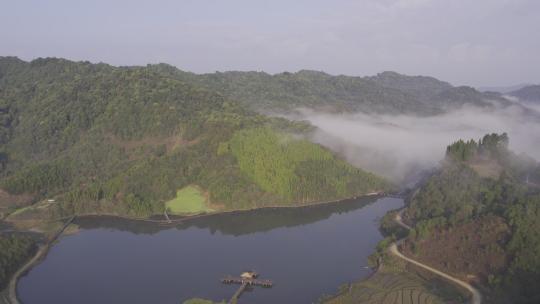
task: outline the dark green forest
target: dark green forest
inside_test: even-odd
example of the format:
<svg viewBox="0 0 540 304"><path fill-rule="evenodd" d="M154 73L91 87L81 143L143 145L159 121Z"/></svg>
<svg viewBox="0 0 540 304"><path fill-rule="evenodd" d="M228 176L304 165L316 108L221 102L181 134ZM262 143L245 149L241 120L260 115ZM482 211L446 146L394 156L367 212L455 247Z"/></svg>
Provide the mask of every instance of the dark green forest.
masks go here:
<svg viewBox="0 0 540 304"><path fill-rule="evenodd" d="M48 199L55 200L47 209L47 216L56 217L86 213L110 213L142 217L163 212L163 202L174 197L177 190L190 184L197 184L207 191L211 202L223 209L243 209L263 206L314 202L324 200L345 198L383 189L388 186L380 178L350 166L322 147L295 137L305 135L312 129L309 125L254 113L232 97L222 95L201 85L167 75L153 67L120 67L50 58L25 62L13 57L2 57L0 61L0 162L0 188L12 195L32 195L29 204ZM20 216L44 216L30 211ZM282 143L279 138L287 139L288 143Z"/></svg>
<svg viewBox="0 0 540 304"><path fill-rule="evenodd" d="M540 170L538 164L522 156L517 156L507 149L509 140L506 134L490 134L477 141L471 140L466 142L461 140L449 146L447 150L447 160L440 172L429 178L410 201L406 215L415 225L415 229L412 233L412 238L420 241L434 231L439 229L451 231L456 227L494 215L503 219L510 228L510 237L499 245L504 249L508 262L503 272L493 273L490 277L489 286L494 294L503 294L505 299L513 298L513 303L539 303L540 293L537 287L540 279L540 209L540 190L537 185L530 185L525 182L526 176ZM475 165L480 162L485 166L496 166L503 168L497 176L482 176L477 172L483 169ZM491 250L489 247L479 250Z"/></svg>

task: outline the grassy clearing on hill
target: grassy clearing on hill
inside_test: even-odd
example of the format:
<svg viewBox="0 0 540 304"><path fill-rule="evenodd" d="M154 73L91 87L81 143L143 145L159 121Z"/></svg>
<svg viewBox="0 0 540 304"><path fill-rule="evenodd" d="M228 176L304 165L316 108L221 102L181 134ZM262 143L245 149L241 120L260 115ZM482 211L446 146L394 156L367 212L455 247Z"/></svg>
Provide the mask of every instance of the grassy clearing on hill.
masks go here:
<svg viewBox="0 0 540 304"><path fill-rule="evenodd" d="M27 206L25 207L19 208L15 210L15 211L9 214L14 216L15 215L20 214L31 209L33 207L31 206Z"/></svg>
<svg viewBox="0 0 540 304"><path fill-rule="evenodd" d="M177 214L189 214L214 211L207 207L207 200L204 194L201 190L195 186L188 186L178 190L176 198L173 199L165 203L166 208L170 213Z"/></svg>

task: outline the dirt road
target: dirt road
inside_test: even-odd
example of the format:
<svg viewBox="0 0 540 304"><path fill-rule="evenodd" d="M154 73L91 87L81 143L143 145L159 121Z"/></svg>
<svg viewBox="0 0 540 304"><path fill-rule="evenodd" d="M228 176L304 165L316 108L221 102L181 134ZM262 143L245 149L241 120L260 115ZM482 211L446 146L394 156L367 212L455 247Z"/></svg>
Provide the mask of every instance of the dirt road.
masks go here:
<svg viewBox="0 0 540 304"><path fill-rule="evenodd" d="M427 270L448 280L455 283L460 286L468 290L472 295L471 304L481 304L482 300L481 294L478 290L468 283L451 276L443 272L422 263L407 257L400 252L399 251L398 246L402 243L404 239L401 239L396 242L392 243L389 248L390 253L408 262ZM395 219L396 223L405 229L409 230L412 228L406 224L402 220L402 214L405 209L403 209L395 215Z"/></svg>

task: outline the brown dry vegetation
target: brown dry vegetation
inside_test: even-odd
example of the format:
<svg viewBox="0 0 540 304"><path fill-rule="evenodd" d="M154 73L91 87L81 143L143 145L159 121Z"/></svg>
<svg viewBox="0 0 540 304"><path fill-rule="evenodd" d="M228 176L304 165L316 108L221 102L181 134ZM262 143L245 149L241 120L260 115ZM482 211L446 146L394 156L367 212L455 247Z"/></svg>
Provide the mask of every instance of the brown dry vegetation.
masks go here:
<svg viewBox="0 0 540 304"><path fill-rule="evenodd" d="M129 152L133 152L139 150L154 150L158 147L163 147L162 153L169 153L174 150L179 148L179 147L192 145L197 143L196 139L191 141L185 140L180 136L176 135L164 137L152 137L148 136L141 139L131 139L129 140L120 138L112 134L106 136L106 139L109 143L122 148ZM130 153L130 157L135 159L133 153Z"/></svg>
<svg viewBox="0 0 540 304"><path fill-rule="evenodd" d="M10 211L19 208L27 206L31 204L34 198L32 195L28 194L14 195L7 192L1 189L0 190L0 219L4 218Z"/></svg>
<svg viewBox="0 0 540 304"><path fill-rule="evenodd" d="M11 208L17 208L28 205L33 199L34 198L32 195L28 194L23 194L17 195L11 194L1 189L0 190L0 210L6 208L4 209Z"/></svg>
<svg viewBox="0 0 540 304"><path fill-rule="evenodd" d="M500 175L503 170L502 166L496 161L487 159L477 158L473 160L466 163L480 176L486 178L490 178L497 179Z"/></svg>
<svg viewBox="0 0 540 304"><path fill-rule="evenodd" d="M419 260L424 263L445 272L449 273L466 281L475 281L481 283L486 283L488 275L502 271L507 266L508 258L502 247L509 237L509 228L502 218L494 215L489 215L475 221L449 229L436 229L427 237L413 243L409 241L404 242L401 249L404 254Z"/></svg>
<svg viewBox="0 0 540 304"><path fill-rule="evenodd" d="M329 300L326 304L350 304L354 303L379 304L403 304L407 303L414 304L427 304L444 303L441 299L430 293L422 280L411 274L405 273L379 272L366 281L355 283L348 288L347 292L341 294Z"/></svg>
<svg viewBox="0 0 540 304"><path fill-rule="evenodd" d="M453 285L441 279L436 275L423 269L386 254L383 258L383 266L367 279L342 286L338 294L321 300L321 302L327 304L412 304L465 303L468 296L465 292L457 288Z"/></svg>

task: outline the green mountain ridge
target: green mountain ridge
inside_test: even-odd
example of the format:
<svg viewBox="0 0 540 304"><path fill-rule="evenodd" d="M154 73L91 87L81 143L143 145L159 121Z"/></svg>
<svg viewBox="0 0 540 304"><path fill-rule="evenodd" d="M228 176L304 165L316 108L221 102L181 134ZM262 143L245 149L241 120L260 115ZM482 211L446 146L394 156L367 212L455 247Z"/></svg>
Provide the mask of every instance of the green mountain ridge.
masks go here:
<svg viewBox="0 0 540 304"><path fill-rule="evenodd" d="M259 111L285 111L300 107L333 112L361 111L372 113L428 115L437 114L469 104L481 107L493 107L492 101L496 101L508 106L510 102L497 93L482 93L470 87L456 87L431 77L402 75L395 72L384 72L372 77L334 76L318 71L302 70L295 73L287 72L273 75L262 72L218 72L211 74L197 74L185 72L166 64L156 64L148 67L169 77L200 85L208 89L217 91L226 96L239 101L244 105Z"/></svg>
<svg viewBox="0 0 540 304"><path fill-rule="evenodd" d="M453 87L450 83L444 82L432 77L420 76L408 76L390 71L386 71L373 76L365 78L375 82L380 85L386 87L398 89L414 96L423 101L429 101L429 99Z"/></svg>
<svg viewBox="0 0 540 304"><path fill-rule="evenodd" d="M220 94L229 99L237 101L253 110L262 111L285 111L299 107L304 107L333 112L361 111L365 112L428 115L440 113L467 104L471 104L482 107L491 107L493 99L506 105L510 104L500 94L491 92L483 93L469 87L454 87L450 84L431 77L421 76L409 76L393 72L384 72L375 76L359 77L341 75L335 76L319 71L303 70L293 73L286 72L272 75L264 72L218 72L210 74L196 74L180 70L172 65L162 64L147 65L146 68L166 77L176 79ZM17 58L7 57L2 61L9 61L4 66L24 64ZM62 59L36 59L29 64L38 65L40 60L62 60ZM138 69L142 67L121 67L125 69ZM104 68L111 67L104 64L96 64Z"/></svg>

